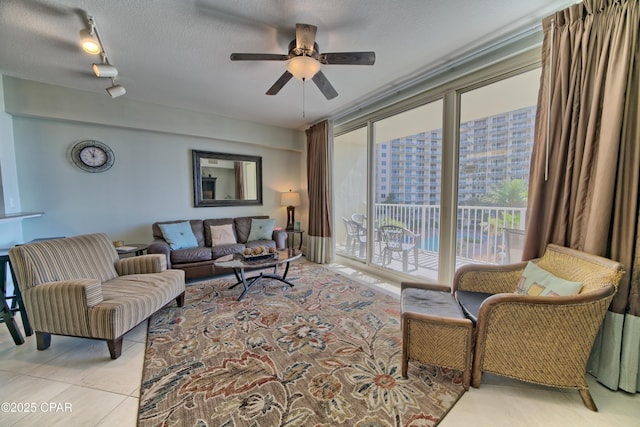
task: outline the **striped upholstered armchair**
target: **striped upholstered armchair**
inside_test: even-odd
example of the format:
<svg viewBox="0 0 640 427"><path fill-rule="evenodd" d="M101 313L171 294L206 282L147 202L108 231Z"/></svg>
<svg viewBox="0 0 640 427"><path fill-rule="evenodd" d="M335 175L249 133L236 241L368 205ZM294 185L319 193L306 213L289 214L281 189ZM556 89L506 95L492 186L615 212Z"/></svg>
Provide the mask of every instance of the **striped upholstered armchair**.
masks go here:
<svg viewBox="0 0 640 427"><path fill-rule="evenodd" d="M8 252L31 324L36 335L38 350L44 350L50 346L51 334L106 340L112 360L121 355L123 335L175 298L178 306L183 306L185 287L184 271L167 269L165 255L149 255L120 259L107 234L90 234L73 237L41 241L15 247Z"/></svg>
<svg viewBox="0 0 640 427"><path fill-rule="evenodd" d="M606 312L624 273L624 266L616 261L549 243L543 256L532 263L540 269L551 274L557 286L553 296L545 296L540 290L547 279L537 280L525 295L518 288L532 275L526 262L507 265L467 265L458 269L454 278L453 290L463 309L472 320L477 321L472 373L472 387L479 387L483 371L552 387L577 389L585 405L592 410L597 410L586 383L586 365L597 334ZM571 283L580 285L578 294L560 293L560 288L566 289Z"/></svg>

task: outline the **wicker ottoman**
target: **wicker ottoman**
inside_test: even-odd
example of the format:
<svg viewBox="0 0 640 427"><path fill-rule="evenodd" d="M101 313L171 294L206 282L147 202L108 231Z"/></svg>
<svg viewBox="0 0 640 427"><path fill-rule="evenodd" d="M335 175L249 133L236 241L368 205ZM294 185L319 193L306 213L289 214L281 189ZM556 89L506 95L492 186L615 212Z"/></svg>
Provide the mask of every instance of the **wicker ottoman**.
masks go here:
<svg viewBox="0 0 640 427"><path fill-rule="evenodd" d="M402 362L402 376L407 378L408 361L411 360L456 370L462 371L465 390L469 389L470 379L471 357L473 326L471 320L466 318L448 287L436 285L402 282L401 304L402 336L403 341Z"/></svg>

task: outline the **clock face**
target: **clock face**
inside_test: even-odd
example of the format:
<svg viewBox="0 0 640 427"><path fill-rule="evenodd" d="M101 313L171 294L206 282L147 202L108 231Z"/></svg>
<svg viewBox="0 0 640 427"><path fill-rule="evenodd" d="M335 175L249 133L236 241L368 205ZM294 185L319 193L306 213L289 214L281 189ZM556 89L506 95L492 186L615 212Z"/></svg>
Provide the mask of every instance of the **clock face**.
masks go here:
<svg viewBox="0 0 640 427"><path fill-rule="evenodd" d="M75 144L72 150L71 155L73 163L83 170L90 172L103 172L111 168L115 160L113 152L107 145L99 141L90 140L86 140Z"/></svg>
<svg viewBox="0 0 640 427"><path fill-rule="evenodd" d="M89 146L82 149L79 154L81 161L86 165L92 167L99 167L103 165L107 162L107 155L105 151L101 148L96 146Z"/></svg>

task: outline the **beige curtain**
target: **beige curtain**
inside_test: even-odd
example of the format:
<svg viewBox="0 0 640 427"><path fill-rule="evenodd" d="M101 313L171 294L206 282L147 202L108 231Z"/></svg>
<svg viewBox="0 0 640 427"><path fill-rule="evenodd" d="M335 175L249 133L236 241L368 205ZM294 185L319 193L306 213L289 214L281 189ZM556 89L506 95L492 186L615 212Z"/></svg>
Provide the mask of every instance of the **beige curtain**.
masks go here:
<svg viewBox="0 0 640 427"><path fill-rule="evenodd" d="M323 121L306 130L307 142L307 174L309 205L309 230L307 240L307 250L306 257L311 261L322 264L333 262L334 247L332 236L331 171L330 167L331 153L329 138L329 125L327 121Z"/></svg>
<svg viewBox="0 0 640 427"><path fill-rule="evenodd" d="M244 166L242 161L235 161L234 164L235 188L235 199L240 200L244 200L245 198Z"/></svg>
<svg viewBox="0 0 640 427"><path fill-rule="evenodd" d="M611 306L592 353L589 369L601 382L610 388L634 392L640 390L640 303L639 299L640 267L639 196L640 164L639 61L640 55L638 33L640 25L638 0L586 0L544 19L543 64L531 168L526 239L523 259L531 259L541 255L548 242L556 243L617 260L625 264L627 273Z"/></svg>

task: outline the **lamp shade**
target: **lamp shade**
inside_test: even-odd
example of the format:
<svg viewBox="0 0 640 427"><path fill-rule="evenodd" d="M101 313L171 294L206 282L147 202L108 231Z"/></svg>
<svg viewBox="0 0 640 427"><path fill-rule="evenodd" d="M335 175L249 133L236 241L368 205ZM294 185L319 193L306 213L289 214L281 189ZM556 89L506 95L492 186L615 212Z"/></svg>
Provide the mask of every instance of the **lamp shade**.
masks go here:
<svg viewBox="0 0 640 427"><path fill-rule="evenodd" d="M297 192L293 192L289 191L289 192L282 193L281 198L281 205L284 206L299 206L300 204L300 194Z"/></svg>
<svg viewBox="0 0 640 427"><path fill-rule="evenodd" d="M305 56L298 56L289 60L287 65L287 69L296 79L301 80L307 80L313 77L320 69L320 63L315 59L311 57Z"/></svg>

